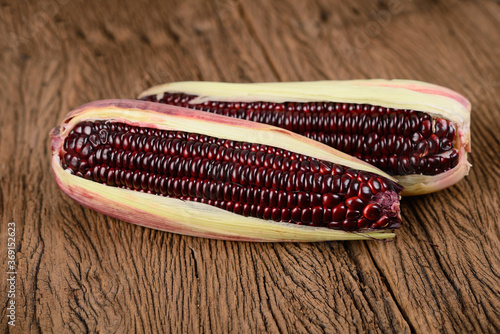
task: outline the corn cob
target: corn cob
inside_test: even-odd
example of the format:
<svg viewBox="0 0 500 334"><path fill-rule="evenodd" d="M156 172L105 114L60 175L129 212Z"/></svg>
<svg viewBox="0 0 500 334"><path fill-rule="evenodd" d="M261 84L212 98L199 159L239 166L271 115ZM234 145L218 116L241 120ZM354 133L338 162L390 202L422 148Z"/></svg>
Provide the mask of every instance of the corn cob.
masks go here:
<svg viewBox="0 0 500 334"><path fill-rule="evenodd" d="M245 84L205 82L185 82L171 83L154 87L141 94L140 99L191 108L232 117L269 124L295 132L328 145L365 161L396 177L405 188L403 195L419 195L443 189L456 183L468 173L470 165L467 161L467 154L470 150L470 104L463 96L449 89L421 82L402 80L359 80L355 81L333 81Z"/></svg>
<svg viewBox="0 0 500 334"><path fill-rule="evenodd" d="M52 131L52 167L59 185L64 192L83 205L114 217L133 223L171 232L218 239L256 241L307 241L377 239L394 237L392 230L401 226L399 199L402 187L396 184L393 178L370 165L320 143L288 131L263 124L162 104L138 101L110 100L90 103L69 113L61 125Z"/></svg>

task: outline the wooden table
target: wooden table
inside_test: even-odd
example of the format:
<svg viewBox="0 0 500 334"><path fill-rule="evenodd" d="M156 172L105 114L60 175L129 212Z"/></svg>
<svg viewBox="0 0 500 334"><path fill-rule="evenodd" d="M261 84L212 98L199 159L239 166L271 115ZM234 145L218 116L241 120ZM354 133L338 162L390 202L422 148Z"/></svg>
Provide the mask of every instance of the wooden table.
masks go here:
<svg viewBox="0 0 500 334"><path fill-rule="evenodd" d="M309 333L366 332L431 333L500 332L499 200L500 104L500 6L498 1L420 1L400 0L348 3L344 1L250 1L236 0L141 2L132 1L62 0L19 1L0 1L0 215L1 265L0 296L1 332L172 332L176 333L269 332ZM353 242L260 244L217 241L170 234L128 224L81 207L60 191L50 170L49 132L69 110L89 101L106 98L132 98L151 85L170 81L193 80L252 82L357 78L411 78L447 86L467 96L473 104L471 174L454 187L435 194L402 199L403 226L394 242ZM16 276L15 287L15 327L7 325L10 303L7 246L9 221L15 223Z"/></svg>

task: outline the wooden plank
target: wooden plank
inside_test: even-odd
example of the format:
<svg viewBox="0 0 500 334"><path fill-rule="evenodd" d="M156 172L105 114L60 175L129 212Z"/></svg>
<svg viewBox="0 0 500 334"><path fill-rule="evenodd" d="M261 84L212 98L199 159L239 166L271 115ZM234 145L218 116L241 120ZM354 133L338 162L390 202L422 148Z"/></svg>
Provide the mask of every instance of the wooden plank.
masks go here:
<svg viewBox="0 0 500 334"><path fill-rule="evenodd" d="M254 1L232 0L151 2L147 5L130 1L47 0L36 2L0 2L0 195L1 269L6 273L7 222L15 222L17 259L16 304L16 327L8 327L7 273L0 279L1 332L125 332L294 332L307 333L334 332L499 332L500 328L499 231L500 139L499 67L500 9L495 1L464 2L452 0L436 2L400 0L374 3L367 1L346 4L340 1ZM468 96L474 105L472 173L459 184L440 193L402 200L404 223L395 242L344 242L312 244L257 244L216 241L169 234L123 223L79 206L60 192L50 171L48 133L69 110L89 101L107 98L132 98L150 85L179 80L265 81L369 78L414 78L448 86Z"/></svg>

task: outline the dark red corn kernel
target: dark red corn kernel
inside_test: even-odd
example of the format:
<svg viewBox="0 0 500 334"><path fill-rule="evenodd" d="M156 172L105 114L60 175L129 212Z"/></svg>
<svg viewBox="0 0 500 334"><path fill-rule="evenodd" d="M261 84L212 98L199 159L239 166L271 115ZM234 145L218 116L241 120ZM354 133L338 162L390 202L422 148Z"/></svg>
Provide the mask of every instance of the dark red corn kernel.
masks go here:
<svg viewBox="0 0 500 334"><path fill-rule="evenodd" d="M340 178L340 187L338 193L342 195L346 195L348 188L349 190L349 186L352 179L353 178L347 175L342 175Z"/></svg>
<svg viewBox="0 0 500 334"><path fill-rule="evenodd" d="M358 181L363 182L368 182L369 178L370 180L371 175L363 171L361 171L359 172L357 177Z"/></svg>
<svg viewBox="0 0 500 334"><path fill-rule="evenodd" d="M266 207L265 207L263 211L263 215L262 219L269 220L271 219L272 208Z"/></svg>
<svg viewBox="0 0 500 334"><path fill-rule="evenodd" d="M441 118L437 118L436 120L435 127L435 133L439 138L445 137L448 131L448 122L445 120Z"/></svg>
<svg viewBox="0 0 500 334"><path fill-rule="evenodd" d="M318 224L318 225L323 224L323 207L319 206L315 206L317 207L313 207L312 210L311 219L313 223Z"/></svg>
<svg viewBox="0 0 500 334"><path fill-rule="evenodd" d="M386 189L393 193L400 193L401 187L376 175L351 169L274 147L252 143L240 142L181 132L142 128L111 122L86 122L72 131L63 145L66 151L62 155L63 166L78 176L109 185L147 193L178 198L210 205L239 214L263 219L342 229L355 230L366 206L375 203ZM390 226L399 226L399 218L387 214ZM376 221L363 222L363 228L370 228ZM357 128L350 122L351 130Z"/></svg>
<svg viewBox="0 0 500 334"><path fill-rule="evenodd" d="M358 229L364 229L369 227L371 222L370 220L364 217L362 217L358 219L357 224Z"/></svg>
<svg viewBox="0 0 500 334"><path fill-rule="evenodd" d="M424 138L422 134L418 132L414 132L411 136L410 138L413 143L415 144L419 143L424 140Z"/></svg>
<svg viewBox="0 0 500 334"><path fill-rule="evenodd" d="M451 163L450 158L444 157L442 157L441 160L441 168L444 170L442 171L450 169Z"/></svg>
<svg viewBox="0 0 500 334"><path fill-rule="evenodd" d="M357 221L355 220L347 220L347 219L343 221L342 224L343 229L347 231L353 231L357 229Z"/></svg>
<svg viewBox="0 0 500 334"><path fill-rule="evenodd" d="M364 183L359 187L358 195L359 198L365 201L367 201L371 199L373 194L370 187Z"/></svg>
<svg viewBox="0 0 500 334"><path fill-rule="evenodd" d="M366 202L365 202L361 199L357 197L351 197L347 199L346 199L345 203L348 208L357 210L361 210L366 206Z"/></svg>
<svg viewBox="0 0 500 334"><path fill-rule="evenodd" d="M381 186L381 192L385 192L386 191L391 188L390 187L389 184L387 180L382 178L379 178L378 180Z"/></svg>
<svg viewBox="0 0 500 334"><path fill-rule="evenodd" d="M432 121L430 120L425 120L421 122L421 127L420 131L425 138L429 137L431 135L432 131Z"/></svg>
<svg viewBox="0 0 500 334"><path fill-rule="evenodd" d="M299 192L297 195L297 205L301 208L306 208L310 206L310 202L311 203L309 194L308 194L304 192Z"/></svg>
<svg viewBox="0 0 500 334"><path fill-rule="evenodd" d="M292 209L291 210L291 220L296 223L301 222L301 220L302 210L300 208L296 207Z"/></svg>
<svg viewBox="0 0 500 334"><path fill-rule="evenodd" d="M448 139L451 141L453 141L455 137L455 127L451 125L448 126L448 131L446 137Z"/></svg>
<svg viewBox="0 0 500 334"><path fill-rule="evenodd" d="M441 152L445 152L451 150L453 148L453 144L449 139L445 138L441 140L440 146L440 150Z"/></svg>
<svg viewBox="0 0 500 334"><path fill-rule="evenodd" d="M282 208L281 211L281 221L288 222L290 222L291 217L291 213L290 209L284 208Z"/></svg>
<svg viewBox="0 0 500 334"><path fill-rule="evenodd" d="M346 208L345 204L341 204L343 203L339 204L336 207L332 208L332 221L340 222L344 220L346 213L347 208Z"/></svg>
<svg viewBox="0 0 500 334"><path fill-rule="evenodd" d="M421 141L414 146L414 153L415 153L421 156L424 156L428 155L429 151L429 145L426 140L422 140L424 141Z"/></svg>
<svg viewBox="0 0 500 334"><path fill-rule="evenodd" d="M372 192L373 193L378 193L381 189L381 185L377 178L372 177L368 182L368 185Z"/></svg>
<svg viewBox="0 0 500 334"><path fill-rule="evenodd" d="M315 193L311 193L310 206L318 206L322 205L322 194Z"/></svg>
<svg viewBox="0 0 500 334"><path fill-rule="evenodd" d="M409 169L407 162L413 154L425 157L452 150L456 133L454 124L441 118L433 118L424 113L411 110L402 110L366 105L324 102L298 103L269 103L265 101L246 103L215 101L198 104L187 104L197 96L191 95L166 93L158 102L194 108L225 115L269 124L285 128L319 141L355 156L362 155L364 160L392 174L399 175L436 173L436 169L424 167L415 169L411 163ZM436 168L445 171L457 165L452 163ZM158 101L156 96L146 96L143 100ZM149 147L148 142L134 144ZM270 160L264 158L264 163L275 164ZM85 126L81 126L78 133L83 133ZM391 162L390 158L393 153L397 155ZM298 166L295 163L291 170L295 171ZM256 160L257 166L263 161ZM422 165L428 160L422 160ZM108 141L112 135L108 134ZM223 154L217 151L218 156ZM105 125L99 125L101 129ZM121 126L121 132L125 126Z"/></svg>
<svg viewBox="0 0 500 334"><path fill-rule="evenodd" d="M394 153L398 155L401 155L403 152L404 144L404 140L405 138L401 136L398 136L396 139L395 144Z"/></svg>
<svg viewBox="0 0 500 334"><path fill-rule="evenodd" d="M391 221L391 219L386 215L385 215L381 217L373 224L372 223L372 228L383 228L387 226L388 226Z"/></svg>
<svg viewBox="0 0 500 334"><path fill-rule="evenodd" d="M342 166L338 165L333 165L332 168L332 175L340 175L344 174L344 168Z"/></svg>
<svg viewBox="0 0 500 334"><path fill-rule="evenodd" d="M346 219L349 220L357 220L361 215L360 211L350 208L349 207L346 211Z"/></svg>
<svg viewBox="0 0 500 334"><path fill-rule="evenodd" d="M331 228L332 229L343 229L342 222L332 221L328 223L327 222L327 227Z"/></svg>
<svg viewBox="0 0 500 334"><path fill-rule="evenodd" d="M381 209L379 205L375 204L368 204L363 210L363 216L367 219L372 220L376 220L380 217L381 211Z"/></svg>
<svg viewBox="0 0 500 334"><path fill-rule="evenodd" d="M310 223L312 218L312 209L310 208L305 208L302 210L301 217L300 221L304 223Z"/></svg>
<svg viewBox="0 0 500 334"><path fill-rule="evenodd" d="M271 218L273 221L277 221L277 222L281 221L281 209L279 208L272 208L271 214ZM230 211L232 210L227 210Z"/></svg>
<svg viewBox="0 0 500 334"><path fill-rule="evenodd" d="M404 156L399 160L399 171L404 174L410 174L413 170L410 164L410 161L408 157Z"/></svg>
<svg viewBox="0 0 500 334"><path fill-rule="evenodd" d="M242 215L247 217L250 216L251 213L251 209L252 205L245 203L243 206L242 211Z"/></svg>
<svg viewBox="0 0 500 334"><path fill-rule="evenodd" d="M323 207L323 222L331 222L332 220L332 209L329 207Z"/></svg>
<svg viewBox="0 0 500 334"><path fill-rule="evenodd" d="M437 156L432 156L428 158L428 166L431 168L438 168L441 164L441 158Z"/></svg>
<svg viewBox="0 0 500 334"><path fill-rule="evenodd" d="M327 194L323 194L322 199L322 205L325 207L332 208L336 206L342 200L342 196L336 194L328 193Z"/></svg>
<svg viewBox="0 0 500 334"><path fill-rule="evenodd" d="M355 180L351 180L348 191L347 192L345 196L347 198L357 196L359 190L360 184L360 183L358 180L354 179Z"/></svg>
<svg viewBox="0 0 500 334"><path fill-rule="evenodd" d="M434 134L433 134L427 139L429 150L429 154L433 155L439 152L440 144L439 138Z"/></svg>
<svg viewBox="0 0 500 334"><path fill-rule="evenodd" d="M78 170L79 168L80 163L81 159L77 156L73 156L70 160L69 163L69 167L74 170Z"/></svg>
<svg viewBox="0 0 500 334"><path fill-rule="evenodd" d="M387 170L388 162L388 158L385 156L381 156L377 162L376 160L376 166L384 170Z"/></svg>

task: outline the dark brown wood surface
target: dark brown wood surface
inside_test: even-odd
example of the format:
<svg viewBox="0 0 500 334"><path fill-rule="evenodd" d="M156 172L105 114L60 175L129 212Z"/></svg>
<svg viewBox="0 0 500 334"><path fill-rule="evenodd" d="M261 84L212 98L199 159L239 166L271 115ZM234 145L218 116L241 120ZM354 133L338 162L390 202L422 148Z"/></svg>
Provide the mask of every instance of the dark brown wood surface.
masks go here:
<svg viewBox="0 0 500 334"><path fill-rule="evenodd" d="M28 332L129 332L220 333L231 332L310 333L387 332L410 333L496 333L500 331L499 199L500 105L500 4L496 1L447 1L401 0L361 1L253 1L233 0L141 2L137 1L59 0L20 1L0 0L0 331L16 333ZM170 81L197 80L250 82L358 78L412 78L447 86L467 96L473 104L471 174L456 186L434 194L402 200L404 224L394 242L337 242L310 244L287 243L275 244L225 242L164 233L118 221L79 206L60 191L50 170L49 132L69 110L89 101L106 98L132 98L151 85ZM8 326L8 222L16 223L16 327Z"/></svg>

